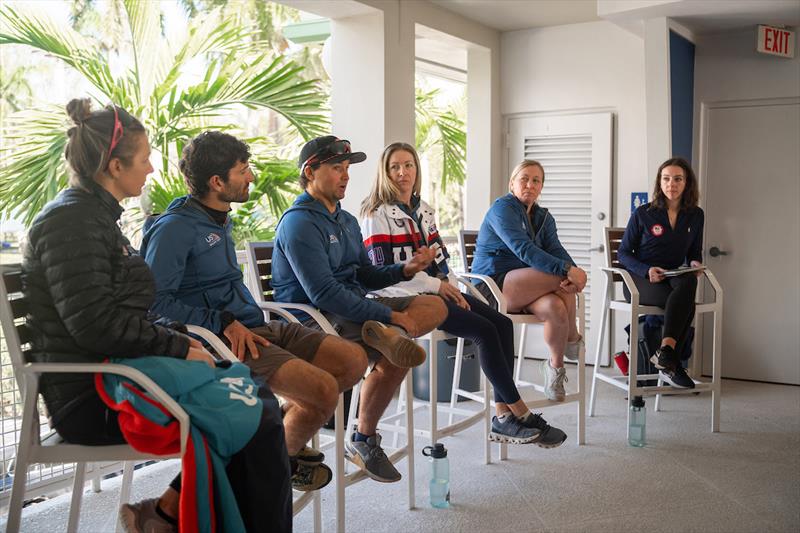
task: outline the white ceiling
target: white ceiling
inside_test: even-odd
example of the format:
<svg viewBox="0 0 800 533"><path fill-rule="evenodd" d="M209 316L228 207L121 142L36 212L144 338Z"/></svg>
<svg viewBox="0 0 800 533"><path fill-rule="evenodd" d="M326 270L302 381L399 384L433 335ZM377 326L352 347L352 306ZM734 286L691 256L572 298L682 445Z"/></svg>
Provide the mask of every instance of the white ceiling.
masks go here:
<svg viewBox="0 0 800 533"><path fill-rule="evenodd" d="M510 31L535 27L550 26L586 22L598 20L596 0L430 0L433 4L500 31Z"/></svg>

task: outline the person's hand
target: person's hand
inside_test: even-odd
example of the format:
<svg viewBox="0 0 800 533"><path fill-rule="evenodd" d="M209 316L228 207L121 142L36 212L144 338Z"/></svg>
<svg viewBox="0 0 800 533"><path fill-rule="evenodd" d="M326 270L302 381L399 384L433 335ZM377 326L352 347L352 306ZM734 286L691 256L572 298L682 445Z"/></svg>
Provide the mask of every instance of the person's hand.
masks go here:
<svg viewBox="0 0 800 533"><path fill-rule="evenodd" d="M403 270L404 275L409 278L415 274L425 269L434 259L436 255L436 249L424 246L417 249L412 258L404 265Z"/></svg>
<svg viewBox="0 0 800 533"><path fill-rule="evenodd" d="M662 268L653 266L648 271L649 282L656 283L660 282L666 278L664 274L665 270Z"/></svg>
<svg viewBox="0 0 800 533"><path fill-rule="evenodd" d="M391 314L391 323L404 328L411 338L419 336L421 333L417 324L406 312L399 312L393 311Z"/></svg>
<svg viewBox="0 0 800 533"><path fill-rule="evenodd" d="M563 291L570 294L574 294L580 292L581 289L576 285L567 279L561 281L560 287Z"/></svg>
<svg viewBox="0 0 800 533"><path fill-rule="evenodd" d="M212 368L215 368L216 364L215 360L211 354L201 345L198 347L200 343L194 339L191 338L189 351L186 356L186 360L204 362Z"/></svg>
<svg viewBox="0 0 800 533"><path fill-rule="evenodd" d="M256 345L268 346L271 344L266 339L254 333L240 322L236 320L226 327L223 333L229 341L231 345L231 350L242 363L245 359L246 351L248 351L253 359L258 359L260 355Z"/></svg>
<svg viewBox="0 0 800 533"><path fill-rule="evenodd" d="M450 300L460 307L466 310L470 310L470 306L457 287L453 286L448 282L442 279L438 293L444 300Z"/></svg>
<svg viewBox="0 0 800 533"><path fill-rule="evenodd" d="M202 343L198 340L192 337L187 337L189 340L189 344L190 348L193 348L204 349L204 347Z"/></svg>
<svg viewBox="0 0 800 533"><path fill-rule="evenodd" d="M577 292L581 291L584 289L587 282L587 275L585 271L578 267L573 266L569 270L567 274L567 281L577 287Z"/></svg>
<svg viewBox="0 0 800 533"><path fill-rule="evenodd" d="M690 266L693 267L699 267L703 266L701 262L694 260L690 262ZM699 270L695 272L695 277L700 278L703 274L703 270Z"/></svg>

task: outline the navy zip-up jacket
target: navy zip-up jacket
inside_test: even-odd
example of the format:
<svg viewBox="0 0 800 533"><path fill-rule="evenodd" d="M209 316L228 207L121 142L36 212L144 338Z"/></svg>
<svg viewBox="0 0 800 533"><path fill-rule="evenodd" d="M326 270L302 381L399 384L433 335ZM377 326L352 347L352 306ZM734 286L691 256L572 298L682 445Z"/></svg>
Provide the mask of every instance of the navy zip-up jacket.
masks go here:
<svg viewBox="0 0 800 533"><path fill-rule="evenodd" d="M146 226L140 252L153 272L156 284L156 293L152 311L183 323L201 326L215 333L222 332L221 316L223 311L231 312L245 327L252 328L264 325L264 316L243 281L243 274L237 262L230 217L221 228L191 195L174 199L165 213Z"/></svg>
<svg viewBox="0 0 800 533"><path fill-rule="evenodd" d="M479 231L472 268L472 272L491 276L506 273L512 270L529 267L550 274L564 276L575 263L558 239L555 221L546 208L535 205L533 209L533 228L525 205L511 193L497 199L486 215Z"/></svg>
<svg viewBox="0 0 800 533"><path fill-rule="evenodd" d="M408 279L402 273L403 264L375 267L368 258L357 219L338 205L333 213L305 191L283 215L278 225L272 263L272 282L275 300L280 302L309 303L324 311L333 313L355 322L374 320L390 323L391 309L387 306L364 297L370 290L378 290Z"/></svg>
<svg viewBox="0 0 800 533"><path fill-rule="evenodd" d="M627 270L643 278L647 278L649 269L654 266L666 269L673 269L693 261L702 262L702 244L704 220L704 211L698 207L679 211L674 229L670 226L667 209L658 208L649 203L638 207L630 218L618 250L619 261Z"/></svg>

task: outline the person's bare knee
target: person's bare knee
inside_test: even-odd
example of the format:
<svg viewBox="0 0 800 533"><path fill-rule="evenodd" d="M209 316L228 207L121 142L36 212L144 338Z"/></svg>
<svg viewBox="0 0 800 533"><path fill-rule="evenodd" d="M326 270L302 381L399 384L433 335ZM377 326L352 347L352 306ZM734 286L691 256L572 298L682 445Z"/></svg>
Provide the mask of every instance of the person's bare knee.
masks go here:
<svg viewBox="0 0 800 533"><path fill-rule="evenodd" d="M315 366L324 370L330 374L337 380L340 392L349 389L363 377L368 365L368 360L364 348L353 342L331 335L323 341L312 363Z"/></svg>
<svg viewBox="0 0 800 533"><path fill-rule="evenodd" d="M419 325L421 330L426 333L432 330L441 324L447 317L448 311L445 303L439 296L431 295L418 295L412 301L405 311Z"/></svg>
<svg viewBox="0 0 800 533"><path fill-rule="evenodd" d="M273 374L268 383L275 393L285 397L291 402L296 404L304 410L316 412L319 416L330 415L335 408L339 391L337 380L331 374L304 361L298 360L289 361L284 364Z"/></svg>

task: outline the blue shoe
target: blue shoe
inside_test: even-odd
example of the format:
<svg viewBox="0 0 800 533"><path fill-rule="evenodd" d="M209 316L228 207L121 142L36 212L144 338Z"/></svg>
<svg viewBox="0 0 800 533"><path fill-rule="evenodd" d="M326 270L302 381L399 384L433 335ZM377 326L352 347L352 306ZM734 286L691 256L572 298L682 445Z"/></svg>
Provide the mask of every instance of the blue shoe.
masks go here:
<svg viewBox="0 0 800 533"><path fill-rule="evenodd" d="M534 442L537 446L545 448L554 448L559 446L564 443L567 437L565 432L558 428L551 426L542 418L540 414L535 414L531 413L524 419L519 422L524 426L530 428L534 428L540 431L540 437Z"/></svg>
<svg viewBox="0 0 800 533"><path fill-rule="evenodd" d="M541 437L542 432L540 429L532 427L526 427L511 412L499 418L495 415L492 419L492 429L489 435L488 439L493 442L517 444L525 444L532 443Z"/></svg>

